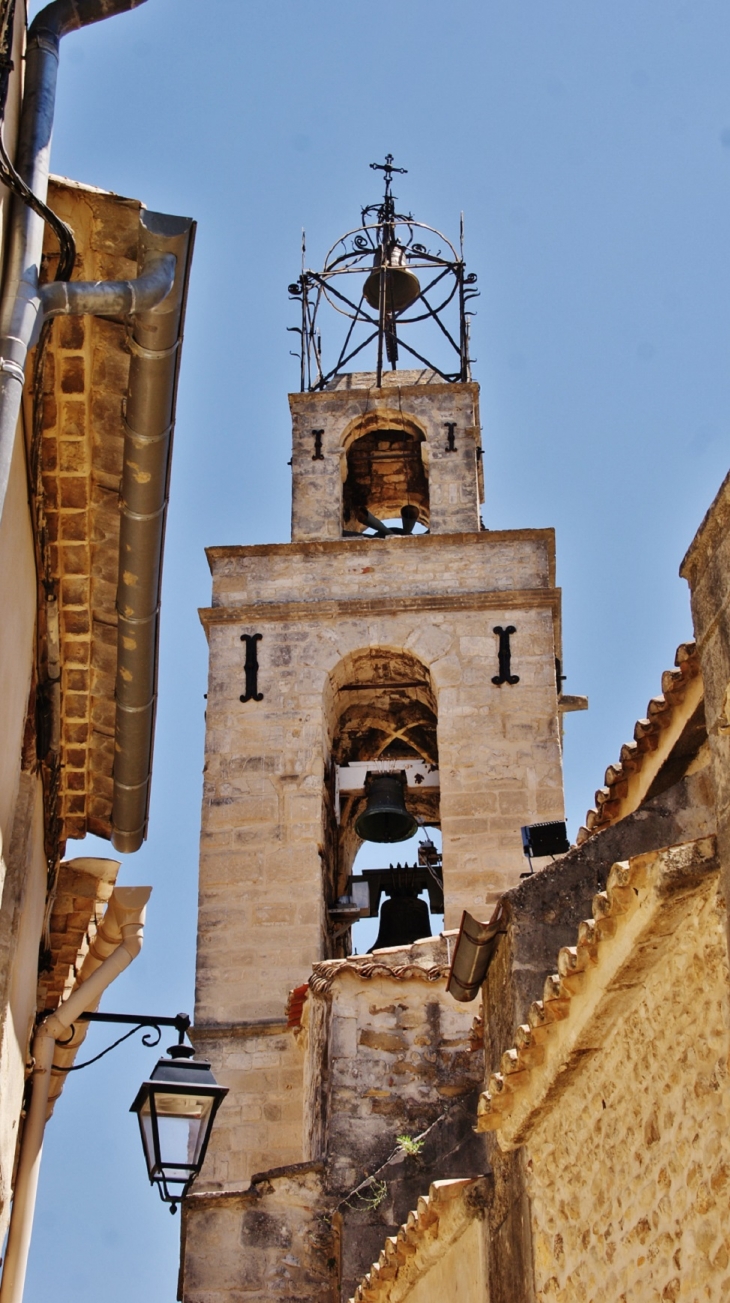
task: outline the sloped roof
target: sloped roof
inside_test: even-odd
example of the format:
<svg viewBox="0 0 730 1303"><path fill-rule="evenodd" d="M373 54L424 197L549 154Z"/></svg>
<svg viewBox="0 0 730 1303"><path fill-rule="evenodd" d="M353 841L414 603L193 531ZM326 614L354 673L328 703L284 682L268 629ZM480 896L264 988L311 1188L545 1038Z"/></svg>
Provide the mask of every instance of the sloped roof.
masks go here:
<svg viewBox="0 0 730 1303"><path fill-rule="evenodd" d="M507 1151L523 1144L542 1113L564 1089L572 1069L578 1069L581 1059L603 1046L607 1027L632 993L641 994L644 972L671 944L685 914L687 894L713 888L719 870L714 837L648 853L612 866L605 891L595 894L592 918L580 923L575 946L563 947L557 956L557 972L546 979L543 998L530 1006L527 1022L516 1029L513 1046L502 1055L499 1069L491 1074L487 1091L480 1096L476 1129L497 1131L500 1146Z"/></svg>
<svg viewBox="0 0 730 1303"><path fill-rule="evenodd" d="M458 1179L437 1181L431 1184L428 1195L420 1197L417 1206L395 1236L388 1237L378 1260L359 1284L350 1303L397 1303L406 1298L418 1279L428 1271L454 1241L460 1238L471 1221L482 1215L488 1195L488 1178L480 1177L472 1179Z"/></svg>
<svg viewBox="0 0 730 1303"><path fill-rule="evenodd" d="M662 765L669 757L686 724L703 700L703 688L696 645L691 641L679 645L675 658L675 669L664 671L661 682L662 693L649 701L645 717L638 720L634 729L634 739L622 745L619 761L607 768L603 787L595 792L596 807L587 812L585 824L579 829L576 841L580 845L595 833L625 817L640 805Z"/></svg>

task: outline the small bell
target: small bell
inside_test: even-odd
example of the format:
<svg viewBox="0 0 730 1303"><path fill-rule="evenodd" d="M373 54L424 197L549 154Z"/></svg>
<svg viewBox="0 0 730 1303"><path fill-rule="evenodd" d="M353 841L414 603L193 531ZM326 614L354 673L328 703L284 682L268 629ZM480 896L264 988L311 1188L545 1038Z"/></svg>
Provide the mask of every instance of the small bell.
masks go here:
<svg viewBox="0 0 730 1303"><path fill-rule="evenodd" d="M398 244L392 244L385 249L385 310L388 315L400 312L411 306L421 294L420 282L413 272L408 268L406 250ZM383 263L383 249L379 246L375 253L372 270L365 283L363 290L363 296L371 307L378 311L380 307L380 299L381 267Z"/></svg>
<svg viewBox="0 0 730 1303"><path fill-rule="evenodd" d="M418 897L418 887L414 885L408 872L395 873L392 885L387 888L390 897L384 901L380 913L380 926L373 950L409 945L418 940L432 936L428 904Z"/></svg>
<svg viewBox="0 0 730 1303"><path fill-rule="evenodd" d="M404 799L405 773L369 773L367 780L367 806L355 821L355 831L362 840L383 843L406 841L416 833L418 826L416 819L407 810Z"/></svg>

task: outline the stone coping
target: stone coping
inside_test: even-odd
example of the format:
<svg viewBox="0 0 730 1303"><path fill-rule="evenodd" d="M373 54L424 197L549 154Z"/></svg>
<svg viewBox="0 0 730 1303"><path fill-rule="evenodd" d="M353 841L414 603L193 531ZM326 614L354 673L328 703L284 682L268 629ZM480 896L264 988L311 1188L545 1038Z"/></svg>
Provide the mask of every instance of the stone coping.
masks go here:
<svg viewBox="0 0 730 1303"><path fill-rule="evenodd" d="M452 1243L461 1237L471 1221L482 1216L490 1196L492 1184L489 1177L477 1177L470 1179L441 1180L431 1184L428 1195L419 1198L417 1208L411 1212L395 1236L388 1237L378 1260L359 1284L350 1303L398 1303L406 1297L418 1279L434 1265Z"/></svg>
<svg viewBox="0 0 730 1303"><path fill-rule="evenodd" d="M653 778L670 753L683 727L703 698L703 687L696 645L693 641L680 644L675 655L675 669L663 671L661 683L662 693L649 701L645 718L639 719L634 727L634 740L622 746L618 763L608 766L605 775L605 785L595 792L596 807L587 812L585 825L579 829L576 841L580 845L596 832L617 822L638 807L645 795Z"/></svg>
<svg viewBox="0 0 730 1303"><path fill-rule="evenodd" d="M680 565L679 574L692 585L696 583L699 572L705 567L707 561L727 532L730 519L730 473L728 473L706 513Z"/></svg>
<svg viewBox="0 0 730 1303"><path fill-rule="evenodd" d="M593 918L579 924L576 946L563 947L558 954L557 973L546 978L543 999L532 1003L527 1022L517 1028L513 1047L503 1053L498 1071L493 1072L478 1104L477 1131L495 1131L501 1148L506 1152L522 1146L539 1120L572 1081L585 1058L601 1051L612 1022L642 993L645 971L656 963L682 925L687 897L711 889L718 875L715 840L711 837L634 857L611 867L606 889L593 898Z"/></svg>
<svg viewBox="0 0 730 1303"><path fill-rule="evenodd" d="M328 555L351 552L353 548L371 546L374 542L409 547L416 546L419 550L447 545L488 547L494 544L520 542L547 542L552 571L555 554L555 531L551 528L525 528L510 530L490 530L437 534L421 534L374 541L372 537L280 543L211 546L204 549L212 572L216 562L256 556L279 555L290 556L295 552L304 555ZM549 582L554 583L554 572Z"/></svg>
<svg viewBox="0 0 730 1303"><path fill-rule="evenodd" d="M561 590L553 588L477 590L456 594L404 596L400 595L382 598L348 598L301 601L257 602L200 608L198 614L204 629L216 624L237 624L248 621L269 619L277 622L313 618L317 620L392 614L396 603L399 613L433 611L488 610L549 608L556 619L559 614Z"/></svg>

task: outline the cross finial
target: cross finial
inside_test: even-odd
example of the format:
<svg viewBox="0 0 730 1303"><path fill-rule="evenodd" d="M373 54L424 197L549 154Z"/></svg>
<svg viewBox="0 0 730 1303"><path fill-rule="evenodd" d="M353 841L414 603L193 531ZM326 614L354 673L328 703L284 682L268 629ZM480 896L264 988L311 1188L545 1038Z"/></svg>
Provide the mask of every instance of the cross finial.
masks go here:
<svg viewBox="0 0 730 1303"><path fill-rule="evenodd" d="M407 174L407 169L393 166L393 154L387 153L384 164L374 163L370 164L371 169L384 171L385 177L385 191L382 205L379 212L379 220L384 221L392 220L394 213L393 197L391 191L392 177L394 173Z"/></svg>

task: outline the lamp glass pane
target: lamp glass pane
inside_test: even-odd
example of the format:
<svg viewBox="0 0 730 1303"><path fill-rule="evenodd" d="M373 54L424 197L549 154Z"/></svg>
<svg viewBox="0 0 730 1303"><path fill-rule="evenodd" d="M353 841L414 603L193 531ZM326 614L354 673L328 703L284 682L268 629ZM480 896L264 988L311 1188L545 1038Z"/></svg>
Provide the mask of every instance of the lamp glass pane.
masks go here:
<svg viewBox="0 0 730 1303"><path fill-rule="evenodd" d="M210 1095L181 1094L154 1091L159 1139L159 1148L161 1164L167 1174L174 1179L174 1171L197 1166L209 1126L214 1100Z"/></svg>
<svg viewBox="0 0 730 1303"><path fill-rule="evenodd" d="M143 1144L148 1171L151 1177L156 1164L154 1137L154 1124L150 1109L150 1101L148 1097L143 1103L138 1114Z"/></svg>

